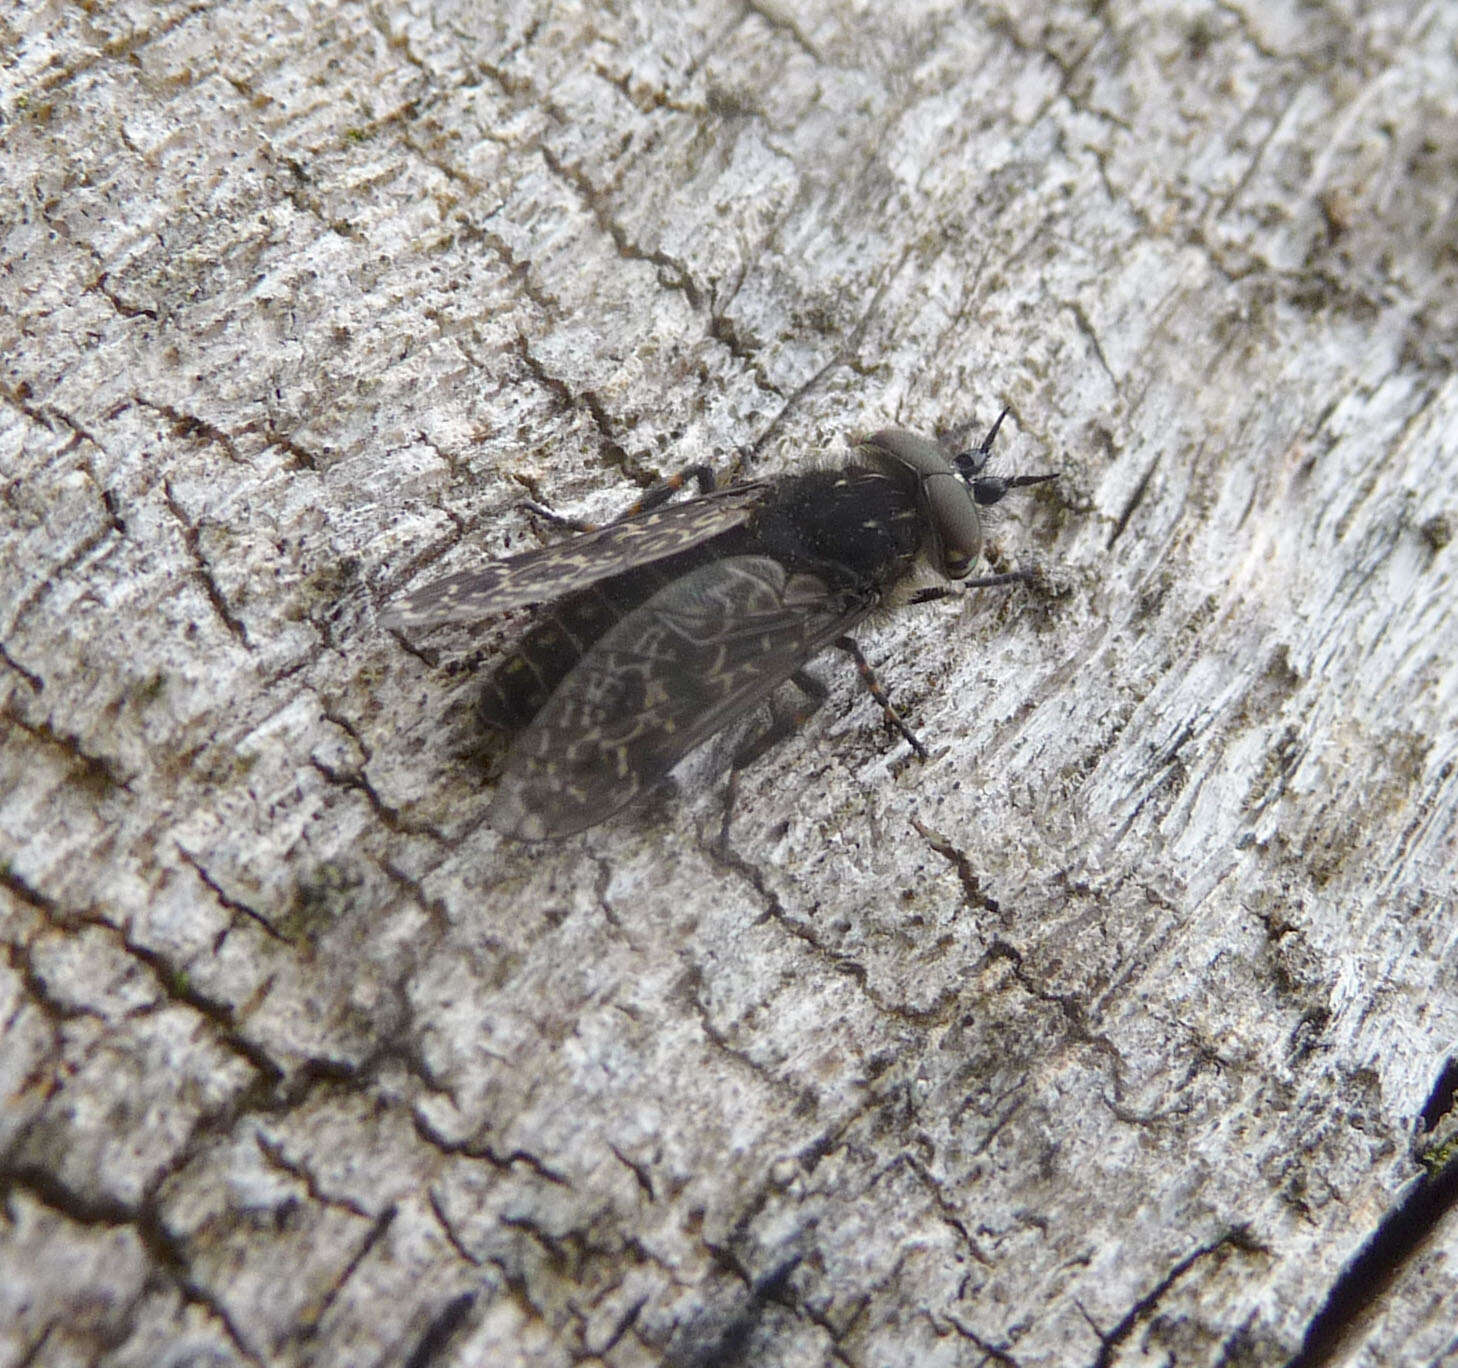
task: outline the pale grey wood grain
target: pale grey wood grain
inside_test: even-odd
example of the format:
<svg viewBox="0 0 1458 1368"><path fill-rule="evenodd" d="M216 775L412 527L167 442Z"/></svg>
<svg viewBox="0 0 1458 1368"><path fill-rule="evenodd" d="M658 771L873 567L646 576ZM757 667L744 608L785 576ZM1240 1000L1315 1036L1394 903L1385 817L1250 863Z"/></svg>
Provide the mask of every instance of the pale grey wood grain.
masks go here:
<svg viewBox="0 0 1458 1368"><path fill-rule="evenodd" d="M0 1005L5 1222L0 1228L0 1363L552 1363L1281 1364L1294 1352L1343 1267L1419 1175L1412 1132L1458 1035L1454 932L1458 250L1458 17L1447 5L1130 7L302 5L232 3L11 9L0 86L0 474ZM514 848L483 825L491 788L470 756L470 677L445 668L513 627L444 636L412 655L374 619L405 588L535 542L522 497L599 517L690 459L772 473L841 449L847 431L985 424L1007 403L1002 468L1062 472L992 527L997 563L1036 562L1041 589L891 615L862 642L935 759L911 764L845 666L810 727L744 776L722 849L723 768L692 762L675 798L553 849ZM1452 1220L1390 1285L1338 1353L1351 1363L1452 1361Z"/></svg>

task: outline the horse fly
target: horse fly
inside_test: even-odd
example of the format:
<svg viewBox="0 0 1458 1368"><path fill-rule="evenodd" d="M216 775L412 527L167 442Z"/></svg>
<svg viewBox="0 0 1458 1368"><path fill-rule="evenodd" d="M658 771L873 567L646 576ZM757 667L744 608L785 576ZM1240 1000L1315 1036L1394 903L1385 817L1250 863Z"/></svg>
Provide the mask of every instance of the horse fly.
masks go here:
<svg viewBox="0 0 1458 1368"><path fill-rule="evenodd" d="M828 645L850 652L890 723L923 759L927 751L895 711L849 633L910 576L923 556L945 579L962 583L914 591L906 602L925 603L973 588L1025 581L1026 571L967 578L984 542L980 511L1016 488L1056 478L1046 474L1002 478L982 474L1006 409L978 448L952 457L934 441L900 430L882 430L859 442L846 466L715 488L711 471L701 465L659 484L621 518L562 541L438 581L398 599L380 617L388 628L411 630L474 622L514 607L549 603L490 677L479 710L486 726L515 736L487 816L495 830L523 841L565 837L601 822L652 787L688 752L766 699L782 683L793 680L817 706L826 690L802 667ZM701 495L675 505L666 501L692 477Z"/></svg>

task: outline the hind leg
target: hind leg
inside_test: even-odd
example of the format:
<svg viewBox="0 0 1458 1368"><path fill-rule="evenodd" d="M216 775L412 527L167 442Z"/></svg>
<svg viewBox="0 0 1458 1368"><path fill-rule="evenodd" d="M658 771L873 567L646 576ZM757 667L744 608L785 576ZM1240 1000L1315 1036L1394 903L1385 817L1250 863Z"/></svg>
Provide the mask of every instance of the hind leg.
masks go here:
<svg viewBox="0 0 1458 1368"><path fill-rule="evenodd" d="M701 495L713 492L716 484L712 469L705 464L695 464L650 486L641 497L608 523L595 523L562 515L534 501L523 501L519 506L536 516L555 525L577 532L590 532L636 516L664 504L691 481L696 484Z"/></svg>

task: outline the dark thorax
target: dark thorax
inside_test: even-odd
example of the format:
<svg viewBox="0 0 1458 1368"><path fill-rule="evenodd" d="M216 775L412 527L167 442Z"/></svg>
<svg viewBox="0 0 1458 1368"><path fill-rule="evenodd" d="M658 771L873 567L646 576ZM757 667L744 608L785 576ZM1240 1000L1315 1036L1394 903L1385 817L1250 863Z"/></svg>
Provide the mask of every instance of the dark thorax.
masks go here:
<svg viewBox="0 0 1458 1368"><path fill-rule="evenodd" d="M859 466L813 472L786 478L777 488L777 497L759 510L747 531L755 540L757 550L798 571L819 575L831 588L867 592L882 591L908 572L921 546L924 531L913 494L882 473Z"/></svg>
<svg viewBox="0 0 1458 1368"><path fill-rule="evenodd" d="M526 727L575 664L609 629L667 585L701 564L736 555L767 555L793 571L818 576L832 589L866 597L869 608L884 590L909 571L919 551L924 531L913 494L884 474L864 467L852 466L786 477L774 483L772 493L747 524L676 555L605 579L540 608L530 627L490 675L478 703L479 721L493 730L511 733Z"/></svg>

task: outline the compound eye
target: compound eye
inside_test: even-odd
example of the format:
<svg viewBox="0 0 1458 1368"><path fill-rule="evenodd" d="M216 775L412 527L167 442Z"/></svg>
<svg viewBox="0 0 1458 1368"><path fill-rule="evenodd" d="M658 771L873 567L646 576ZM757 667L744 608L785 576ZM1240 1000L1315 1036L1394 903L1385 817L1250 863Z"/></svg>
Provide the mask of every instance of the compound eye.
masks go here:
<svg viewBox="0 0 1458 1368"><path fill-rule="evenodd" d="M931 525L940 554L940 570L950 579L965 579L982 549L982 533L980 517L970 489L960 476L949 470L925 476L922 483L925 514Z"/></svg>

